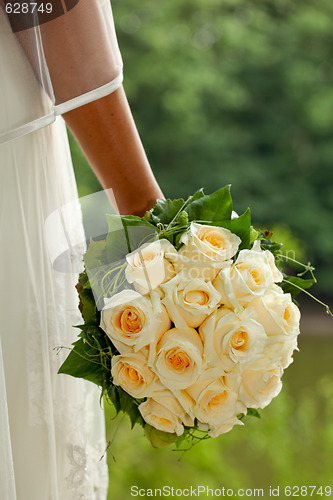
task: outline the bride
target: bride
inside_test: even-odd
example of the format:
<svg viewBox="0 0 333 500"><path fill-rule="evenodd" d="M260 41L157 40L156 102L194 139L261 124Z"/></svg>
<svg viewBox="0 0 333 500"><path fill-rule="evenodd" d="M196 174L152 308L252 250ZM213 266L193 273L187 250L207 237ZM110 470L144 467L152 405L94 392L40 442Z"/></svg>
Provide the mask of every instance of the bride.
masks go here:
<svg viewBox="0 0 333 500"><path fill-rule="evenodd" d="M74 133L103 187L112 188L119 212L141 215L163 196L151 171L130 112L122 85L122 63L117 45L109 0L82 0L72 3L74 7L55 16L40 10L40 20L36 12L13 12L8 1L0 1L0 239L1 248L0 271L0 499L8 500L106 500L108 479L105 458L104 414L99 404L99 391L93 384L56 373L66 353L57 355L55 347L72 343L76 336L73 325L79 322L75 285L77 277L74 266L71 273L62 273L52 267L47 248L45 222L49 215L78 197L70 157L64 119ZM63 229L77 240L84 241L80 211L74 210L63 217ZM75 256L68 254L68 266L75 265ZM57 240L59 228L53 227L53 241Z"/></svg>

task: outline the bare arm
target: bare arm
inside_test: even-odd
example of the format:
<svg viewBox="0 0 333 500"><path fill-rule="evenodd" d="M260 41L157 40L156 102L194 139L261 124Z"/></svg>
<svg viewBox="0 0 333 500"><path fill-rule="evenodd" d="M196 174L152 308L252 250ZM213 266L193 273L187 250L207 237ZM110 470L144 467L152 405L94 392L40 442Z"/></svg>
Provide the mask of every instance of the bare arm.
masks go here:
<svg viewBox="0 0 333 500"><path fill-rule="evenodd" d="M134 122L123 87L108 96L76 109L64 115L65 120L80 144L87 158L104 188L112 187L120 214L126 214L143 215L148 210L154 206L157 198L164 198L151 170Z"/></svg>

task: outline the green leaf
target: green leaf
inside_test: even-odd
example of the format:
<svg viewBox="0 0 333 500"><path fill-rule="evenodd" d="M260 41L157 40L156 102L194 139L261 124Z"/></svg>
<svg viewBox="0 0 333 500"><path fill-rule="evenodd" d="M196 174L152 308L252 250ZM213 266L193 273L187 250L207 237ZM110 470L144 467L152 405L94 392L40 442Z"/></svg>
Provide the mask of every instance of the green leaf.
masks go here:
<svg viewBox="0 0 333 500"><path fill-rule="evenodd" d="M185 429L183 434L180 436L178 438L175 444L176 444L176 448L180 448L180 447L188 438L189 437L187 429Z"/></svg>
<svg viewBox="0 0 333 500"><path fill-rule="evenodd" d="M133 216L127 216L107 215L109 230L106 242L106 250L107 264L110 265L121 262L127 254L133 251L143 244L157 239L157 228L147 221L139 217Z"/></svg>
<svg viewBox="0 0 333 500"><path fill-rule="evenodd" d="M91 269L105 265L107 263L106 258L106 240L95 241L91 239L88 246L86 253L84 255L84 262L86 268Z"/></svg>
<svg viewBox="0 0 333 500"><path fill-rule="evenodd" d="M162 200L158 200L155 208L151 211L152 219L155 224L159 224L168 225L176 216L182 209L186 201L180 198L180 199L171 200L171 199Z"/></svg>
<svg viewBox="0 0 333 500"><path fill-rule="evenodd" d="M229 185L222 188L210 195L202 196L191 201L184 210L188 213L190 221L210 221L213 225L215 221L227 220L231 218L232 208L232 200L230 192L230 185ZM202 190L200 194L203 194Z"/></svg>
<svg viewBox="0 0 333 500"><path fill-rule="evenodd" d="M247 416L252 416L260 419L261 417L261 416L258 410L254 408L248 408L247 411Z"/></svg>
<svg viewBox="0 0 333 500"><path fill-rule="evenodd" d="M263 239L260 238L260 246L263 251L266 250L268 250L275 255L276 253L280 253L280 250L282 246L282 243L278 243L265 238Z"/></svg>
<svg viewBox="0 0 333 500"><path fill-rule="evenodd" d="M203 198L207 197L208 196L204 194L204 192L203 188L201 188L197 191L186 200L186 207L190 205L192 203Z"/></svg>
<svg viewBox="0 0 333 500"><path fill-rule="evenodd" d="M107 389L107 394L109 398L116 410L117 414L121 411L121 406L120 399L118 391L118 387L115 386L111 384Z"/></svg>
<svg viewBox="0 0 333 500"><path fill-rule="evenodd" d="M79 306L82 316L85 322L90 321L96 314L96 305L93 293L91 289L89 281L89 287L82 287L80 280L76 286L80 299Z"/></svg>
<svg viewBox="0 0 333 500"><path fill-rule="evenodd" d="M121 411L128 414L130 418L132 429L136 423L140 424L140 425L144 426L144 421L139 410L138 409L138 405L136 404L136 400L122 389L118 387L118 392Z"/></svg>
<svg viewBox="0 0 333 500"><path fill-rule="evenodd" d="M261 416L258 410L254 408L247 408L247 412L246 414L242 413L237 415L237 418L241 421L245 423L248 419L248 417L255 417L260 419L261 417Z"/></svg>
<svg viewBox="0 0 333 500"><path fill-rule="evenodd" d="M247 249L251 248L251 213L249 207L245 213L235 219L229 220L215 221L214 225L222 227L227 229L241 238L242 242L240 246L240 249L248 248Z"/></svg>
<svg viewBox="0 0 333 500"><path fill-rule="evenodd" d="M78 288L79 284L81 289L91 289L90 283L87 275L86 272L83 272L79 274L79 279L77 287Z"/></svg>
<svg viewBox="0 0 333 500"><path fill-rule="evenodd" d="M238 217L234 219L230 220L222 220L216 221L212 224L210 220L204 221L199 221L203 224L212 225L225 228L229 230L240 237L242 242L239 249L247 248L247 249L251 248L251 213L249 207L245 213Z"/></svg>
<svg viewBox="0 0 333 500"><path fill-rule="evenodd" d="M258 237L259 235L258 231L255 230L253 226L251 226L250 231L250 242L251 246Z"/></svg>
<svg viewBox="0 0 333 500"><path fill-rule="evenodd" d="M100 386L102 381L101 372L101 366L99 362L99 354L95 347L90 346L81 338L73 344L73 348L68 356L58 371L59 374L66 374L71 376L88 380Z"/></svg>
<svg viewBox="0 0 333 500"><path fill-rule="evenodd" d="M173 200L169 199L163 200L158 200L156 206L151 212L152 218L155 224L170 225L171 222L179 220L177 216L184 212L189 205L195 201L205 197L204 193L202 188L201 188L186 200L182 199L183 198Z"/></svg>
<svg viewBox="0 0 333 500"><path fill-rule="evenodd" d="M84 321L87 322L91 320L95 316L96 312L96 306L93 294L89 280L87 274L84 272L79 275L79 280L76 286L80 299L79 308L83 317Z"/></svg>
<svg viewBox="0 0 333 500"><path fill-rule="evenodd" d="M84 321L88 321L92 319L96 314L96 305L95 300L93 294L91 290L83 289L80 293L80 308Z"/></svg>
<svg viewBox="0 0 333 500"><path fill-rule="evenodd" d="M136 400L122 389L121 387L113 385L111 382L105 388L108 397L108 401L112 403L117 413L117 414L121 412L125 413L129 416L131 423L132 429L136 423L144 427L145 423L138 409L138 401L142 400Z"/></svg>
<svg viewBox="0 0 333 500"><path fill-rule="evenodd" d="M283 289L284 293L290 293L293 300L300 293L304 290L305 290L311 287L316 281L313 279L303 279L299 277L294 276L290 276L284 275L284 277L283 281L279 286Z"/></svg>
<svg viewBox="0 0 333 500"><path fill-rule="evenodd" d="M125 279L126 255L137 248L144 243L157 240L157 228L145 220L135 216L129 216L107 215L109 230L106 240L96 242L91 240L84 258L85 265L90 284L93 294L89 294L81 293L81 307L85 314L84 319L90 319L94 313L93 302L95 302L98 309L102 309L104 305L104 299L125 288L132 288Z"/></svg>
<svg viewBox="0 0 333 500"><path fill-rule="evenodd" d="M173 433L164 432L156 429L148 424L145 424L144 429L145 435L148 440L154 448L161 448L177 441L178 439L177 434Z"/></svg>
<svg viewBox="0 0 333 500"><path fill-rule="evenodd" d="M96 312L96 307L103 308L103 299L102 297L100 303L97 298L101 296L100 289L100 283L104 276L107 263L106 246L106 240L95 241L91 239L84 257L84 262L88 280L90 284L91 292L82 290L80 280L77 286L80 298L80 305L79 307L85 320L89 321Z"/></svg>
<svg viewBox="0 0 333 500"><path fill-rule="evenodd" d="M186 211L181 211L177 219L178 225L180 228L184 228L188 227L189 223L189 220L188 215Z"/></svg>

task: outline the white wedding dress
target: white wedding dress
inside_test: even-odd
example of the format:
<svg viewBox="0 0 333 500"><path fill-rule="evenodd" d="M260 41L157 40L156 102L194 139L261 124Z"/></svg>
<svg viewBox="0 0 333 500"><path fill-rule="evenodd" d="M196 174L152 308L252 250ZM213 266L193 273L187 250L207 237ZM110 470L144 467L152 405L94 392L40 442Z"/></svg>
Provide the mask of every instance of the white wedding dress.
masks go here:
<svg viewBox="0 0 333 500"><path fill-rule="evenodd" d="M111 13L108 2L101 1L100 6L117 63L115 73L109 81L105 80L105 72L100 82L96 70L96 84L60 103L54 97L52 83L43 51L43 37L38 27L30 30L29 49L12 32L8 19L0 5L0 333L0 500L106 500L108 477L106 464L104 414L99 401L100 390L91 383L56 373L68 352L64 350L58 354L57 347L71 345L79 331L71 326L80 323L75 285L77 280L78 254L68 251L66 273L54 268L49 256L45 222L52 213L77 198L77 193L64 122L59 114L110 93L122 83L121 59L117 51ZM55 226L52 236L55 243L62 236L61 231L81 242L81 254L84 249L84 237L80 210L74 208L61 218L62 228ZM82 53L82 71L89 72L88 62ZM32 48L38 64L30 64ZM84 75L78 75L81 88Z"/></svg>

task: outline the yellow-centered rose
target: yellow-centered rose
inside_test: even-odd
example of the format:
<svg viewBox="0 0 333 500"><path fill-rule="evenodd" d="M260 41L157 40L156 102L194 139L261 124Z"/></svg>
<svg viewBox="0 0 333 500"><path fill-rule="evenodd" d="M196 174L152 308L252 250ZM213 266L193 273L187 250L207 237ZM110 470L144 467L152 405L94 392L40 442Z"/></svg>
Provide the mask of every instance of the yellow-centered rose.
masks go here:
<svg viewBox="0 0 333 500"><path fill-rule="evenodd" d="M247 363L257 357L262 355L267 336L262 325L253 319L251 315L252 311L245 311L239 316L227 308L220 308L214 313L200 326L199 331L204 344L204 358L209 365L215 367L219 367L226 373L232 370L236 364L240 364Z"/></svg>
<svg viewBox="0 0 333 500"><path fill-rule="evenodd" d="M153 371L147 366L147 357L141 351L112 357L112 367L111 372L113 379L113 383L120 386L129 394L135 398L143 398L149 396L161 385Z"/></svg>
<svg viewBox="0 0 333 500"><path fill-rule="evenodd" d="M235 255L241 242L240 238L226 229L221 227L204 225L192 222L188 231L181 236L180 241L183 245L174 259L174 265L178 273L181 269L184 276L190 279L202 278L206 280L210 280L215 278L220 269L230 265L233 261L229 260Z"/></svg>
<svg viewBox="0 0 333 500"><path fill-rule="evenodd" d="M195 280L184 279L180 273L171 280L161 286L166 295L162 300L163 304L165 305L171 319L174 323L176 328L183 329L190 327L194 328L199 326L217 307L220 299L220 295L210 282L206 282L202 279L193 279Z"/></svg>
<svg viewBox="0 0 333 500"><path fill-rule="evenodd" d="M221 262L231 259L236 253L241 242L240 238L227 229L216 226L204 225L192 222L188 231L181 236L180 242L185 244L179 251L184 255L195 261L195 260L199 260Z"/></svg>
<svg viewBox="0 0 333 500"><path fill-rule="evenodd" d="M174 328L164 333L156 347L156 358L154 364L154 370L163 384L172 391L187 388L196 381L200 374L202 369L202 362L203 346L200 338L196 330L190 328L184 329Z"/></svg>
<svg viewBox="0 0 333 500"><path fill-rule="evenodd" d="M236 423L237 415L245 410L244 405L238 403L238 395L237 391L239 385L238 376L229 375L221 376L216 369L207 369L191 387L185 390L191 397L195 401L195 405L193 409L193 414L201 424L207 423L209 427L216 435L216 429L224 425L229 425L231 422Z"/></svg>
<svg viewBox="0 0 333 500"><path fill-rule="evenodd" d="M235 263L229 267L222 269L216 278L213 282L213 286L220 292L222 303L228 307L235 308L239 305L245 306L256 297L260 297L264 295L274 282L272 267L265 253L253 250L241 250Z"/></svg>
<svg viewBox="0 0 333 500"><path fill-rule="evenodd" d="M171 322L164 306L160 303L160 299L154 301L154 307L151 299L143 296L139 293L133 290L123 290L106 301L105 305L101 313L101 328L105 331L121 354L128 352L128 346L132 347L134 351L138 351L152 342L156 342L162 334L170 328Z"/></svg>

